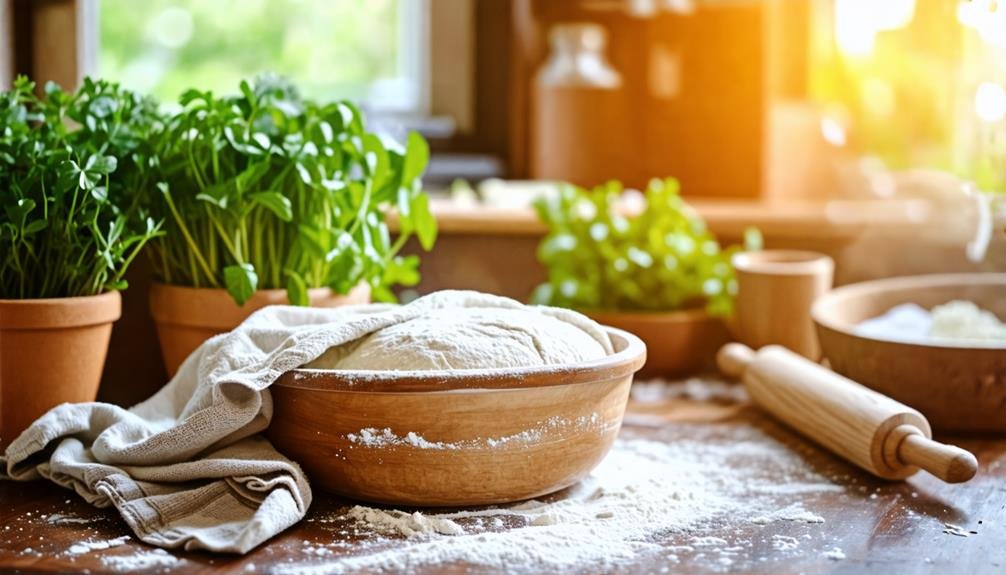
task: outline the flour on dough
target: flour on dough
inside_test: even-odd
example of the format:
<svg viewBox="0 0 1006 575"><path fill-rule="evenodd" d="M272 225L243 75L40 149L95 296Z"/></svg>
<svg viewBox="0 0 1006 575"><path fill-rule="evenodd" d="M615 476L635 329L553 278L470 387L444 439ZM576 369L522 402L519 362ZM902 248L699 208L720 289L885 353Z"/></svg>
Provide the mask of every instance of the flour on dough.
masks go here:
<svg viewBox="0 0 1006 575"><path fill-rule="evenodd" d="M510 299L473 292L437 292L403 307L417 306L417 313L406 315L403 321L386 326L361 338L330 349L305 367L320 369L363 370L439 370L513 368L568 364L600 358L612 353L610 341L599 325L578 313L554 308L526 306Z"/></svg>

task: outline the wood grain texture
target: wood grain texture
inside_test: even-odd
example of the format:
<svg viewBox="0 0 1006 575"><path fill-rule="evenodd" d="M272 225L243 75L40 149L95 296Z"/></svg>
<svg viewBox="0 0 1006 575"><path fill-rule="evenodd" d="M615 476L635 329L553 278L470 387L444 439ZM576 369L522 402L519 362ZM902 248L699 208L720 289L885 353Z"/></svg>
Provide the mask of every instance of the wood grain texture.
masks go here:
<svg viewBox="0 0 1006 575"><path fill-rule="evenodd" d="M960 483L972 479L977 472L978 464L973 454L956 446L936 442L924 436L911 426L900 426L893 431L903 435L904 439L900 441L897 451L897 458L906 464L916 466L929 472L948 483Z"/></svg>
<svg viewBox="0 0 1006 575"><path fill-rule="evenodd" d="M355 392L324 392L277 387L274 391L275 413L268 435L280 451L303 466L317 487L351 498L393 505L426 506L484 505L523 500L558 491L580 480L604 457L618 433L632 377L592 383L513 390L398 394ZM372 445L359 439L367 427L377 436L386 428L397 438L392 445Z"/></svg>
<svg viewBox="0 0 1006 575"><path fill-rule="evenodd" d="M839 375L780 346L768 346L754 352L741 344L728 344L719 354L722 370L729 375L740 375L754 402L790 427L859 467L884 479L904 479L923 469L946 481L961 482L973 477L976 466L972 455L958 448L932 442L930 425L919 412Z"/></svg>
<svg viewBox="0 0 1006 575"><path fill-rule="evenodd" d="M863 320L880 315L899 304L914 303L928 309L955 299L969 300L1006 319L1006 273L985 274L940 274L878 280L839 288L817 301L812 312L824 353L833 369L867 386L921 411L937 429L971 432L1006 432L1006 346L969 348L964 346L896 342L863 337L855 335L855 326Z"/></svg>
<svg viewBox="0 0 1006 575"><path fill-rule="evenodd" d="M752 544L735 556L732 571L764 575L844 573L925 575L952 572L974 575L1002 573L1006 566L1006 521L1006 438L950 438L977 454L982 468L974 481L951 486L923 473L901 483L878 480L821 451L752 409L676 400L668 403L631 404L621 436L654 439L671 430L683 438L699 435L712 422L730 426L754 426L801 453L816 470L842 485L844 492L794 496L794 503L804 503L827 520L818 526L780 521L769 525L714 525L714 533L731 542L744 538ZM108 559L153 550L132 537L121 546L103 551L72 555L65 550L83 540L107 540L128 534L128 529L113 509L94 509L71 492L45 482L23 483L0 482L0 572L68 573L88 571L93 574L122 573L109 567ZM305 570L335 563L340 559L402 544L396 537L373 542L342 515L353 503L318 491L307 518L244 557L173 551L177 564L134 571L138 573L174 573L217 574L266 573L278 567L300 566ZM670 532L654 540L658 546L678 553L681 561L672 570L684 574L721 573L726 569L702 549L683 550L693 535ZM658 573L669 564L658 556L642 556L627 560L620 573ZM466 565L432 565L413 569L418 574L470 572ZM792 537L802 542L796 551L786 554L773 547L773 537ZM53 526L41 516L57 512L79 518L83 522ZM822 553L838 546L847 557L839 562L828 558ZM322 544L333 550L331 555L319 558L313 548ZM947 523L962 527L962 536L948 533ZM640 413L647 416L645 427L631 423ZM579 573L600 573L586 565ZM782 484L788 479L772 476Z"/></svg>

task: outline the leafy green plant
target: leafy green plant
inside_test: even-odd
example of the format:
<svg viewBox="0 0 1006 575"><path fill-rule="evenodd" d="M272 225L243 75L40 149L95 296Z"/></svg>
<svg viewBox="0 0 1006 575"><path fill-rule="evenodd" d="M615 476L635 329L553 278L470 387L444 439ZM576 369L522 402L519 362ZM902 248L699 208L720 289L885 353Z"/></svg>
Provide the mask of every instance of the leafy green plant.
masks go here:
<svg viewBox="0 0 1006 575"><path fill-rule="evenodd" d="M159 233L156 220L142 215L131 198L150 187L151 166L157 163L150 150L150 134L159 129L161 118L153 102L112 83L87 79L76 93L65 92L52 83L46 85L42 99L35 94L35 84L19 76L12 89L0 95L0 298L20 299L84 296L127 287L123 275L144 244Z"/></svg>
<svg viewBox="0 0 1006 575"><path fill-rule="evenodd" d="M309 288L327 286L344 294L362 281L370 284L375 300L394 300L390 285L418 283L418 257L397 255L410 236L415 235L424 249L430 250L438 232L419 179L430 155L425 139L412 132L404 148L365 130L362 112L346 101L321 104L303 99L291 83L272 77L262 77L252 85L242 81L239 96L218 97L209 92L190 90L181 97L182 110L169 120L159 146L164 178L150 206L166 220L166 235L152 243L156 276L164 283L226 289L240 305L258 289L286 288L291 303L307 305ZM398 207L401 231L393 244L382 213L387 206Z"/></svg>
<svg viewBox="0 0 1006 575"><path fill-rule="evenodd" d="M535 290L532 299L535 303L583 309L667 311L704 306L711 315L729 315L737 288L730 257L738 248L723 250L698 214L680 198L678 181L672 179L651 181L645 193L644 208L634 215L620 212L621 184L613 182L588 190L564 184L557 195L539 199L535 204L539 217L550 229L538 249L538 258L547 267L549 280ZM760 235L753 229L745 235L749 250L760 247Z"/></svg>

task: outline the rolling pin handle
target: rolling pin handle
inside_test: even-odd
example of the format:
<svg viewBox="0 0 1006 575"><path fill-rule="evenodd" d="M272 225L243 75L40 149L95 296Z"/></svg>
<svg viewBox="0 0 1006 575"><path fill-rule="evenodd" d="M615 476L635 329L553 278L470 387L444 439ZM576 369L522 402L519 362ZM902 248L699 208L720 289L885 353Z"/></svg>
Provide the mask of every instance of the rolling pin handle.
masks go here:
<svg viewBox="0 0 1006 575"><path fill-rule="evenodd" d="M756 355L755 351L748 347L740 343L728 343L721 348L717 355L717 363L721 371L727 375L738 379L742 377L748 365L755 359Z"/></svg>
<svg viewBox="0 0 1006 575"><path fill-rule="evenodd" d="M928 438L915 430L907 433L898 447L898 457L904 464L916 466L927 471L949 483L959 483L967 481L974 477L978 469L977 460L973 454L956 446L939 443Z"/></svg>

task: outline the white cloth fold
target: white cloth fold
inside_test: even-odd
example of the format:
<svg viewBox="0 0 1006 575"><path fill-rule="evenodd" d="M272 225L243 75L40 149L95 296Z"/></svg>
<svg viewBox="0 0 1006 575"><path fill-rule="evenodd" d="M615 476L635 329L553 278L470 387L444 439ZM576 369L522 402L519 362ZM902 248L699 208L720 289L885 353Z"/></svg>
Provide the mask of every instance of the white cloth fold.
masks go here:
<svg viewBox="0 0 1006 575"><path fill-rule="evenodd" d="M0 459L0 479L26 480L47 479L72 490L97 507L115 506L140 540L162 547L245 553L302 519L313 497L307 479L297 464L280 455L260 433L268 427L273 411L268 387L282 374L314 360L330 348L350 342L382 328L414 318L433 309L448 307L524 308L523 304L506 298L470 292L436 292L404 306L379 304L326 309L273 306L257 311L232 332L211 338L186 360L174 378L154 396L128 410L102 403L64 404L53 408L13 441ZM610 342L597 325L591 322L580 326L610 351ZM547 314L579 324L584 317L566 310L548 309Z"/></svg>

